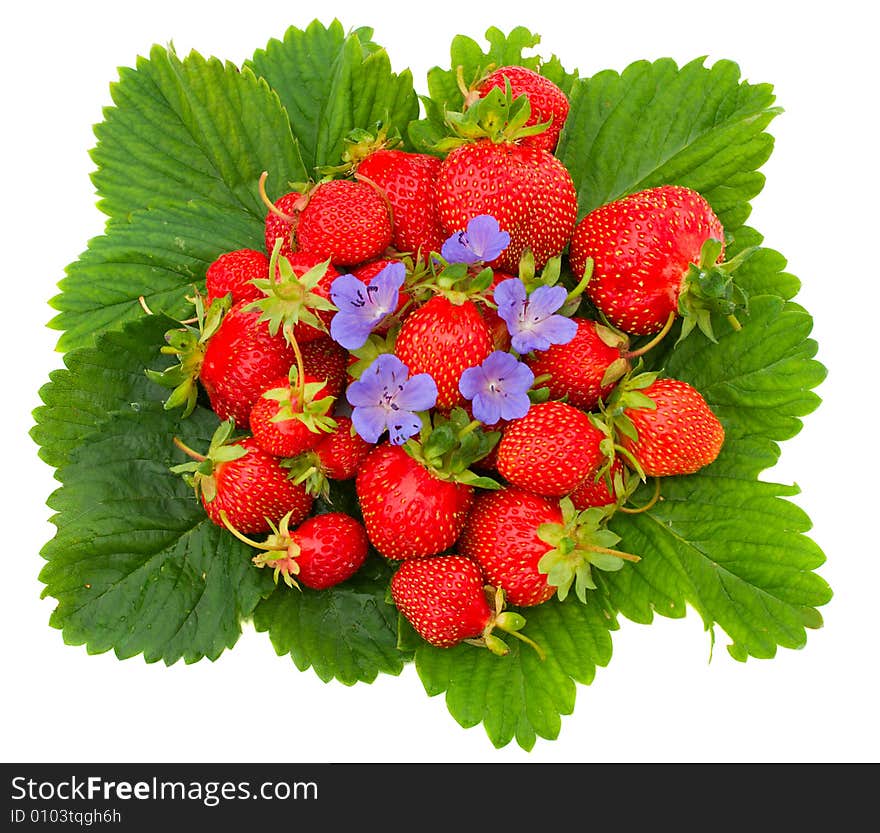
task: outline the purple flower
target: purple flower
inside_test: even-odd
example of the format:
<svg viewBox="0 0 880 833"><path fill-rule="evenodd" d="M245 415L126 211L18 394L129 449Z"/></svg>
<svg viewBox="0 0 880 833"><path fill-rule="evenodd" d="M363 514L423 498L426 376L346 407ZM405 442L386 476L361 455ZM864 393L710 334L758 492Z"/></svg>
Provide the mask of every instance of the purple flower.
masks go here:
<svg viewBox="0 0 880 833"><path fill-rule="evenodd" d="M493 425L501 419L510 420L525 416L530 406L528 392L534 381L534 375L530 368L511 354L503 351L494 351L480 365L466 369L460 378L459 389L463 396L472 402L472 411L474 418L487 425Z"/></svg>
<svg viewBox="0 0 880 833"><path fill-rule="evenodd" d="M351 274L343 274L334 280L330 289L330 297L338 310L331 319L330 333L332 338L343 347L349 350L358 349L364 345L373 329L397 308L400 289L406 277L406 269L403 263L395 262L386 266L366 284Z"/></svg>
<svg viewBox="0 0 880 833"><path fill-rule="evenodd" d="M449 263L459 263L472 264L480 262L490 262L497 258L510 242L510 236L508 232L500 230L498 221L492 215L478 215L470 220L465 231L456 232L445 241L441 250L442 257Z"/></svg>
<svg viewBox="0 0 880 833"><path fill-rule="evenodd" d="M436 404L438 389L430 374L422 373L410 377L408 368L397 356L390 354L380 354L359 378L347 387L346 397L353 409L351 418L356 431L366 442L375 443L386 429L389 433L389 441L395 445L400 445L421 430L422 424L416 413L429 410Z"/></svg>
<svg viewBox="0 0 880 833"><path fill-rule="evenodd" d="M552 344L565 344L573 339L577 331L577 324L565 315L554 314L564 303L568 294L563 286L540 286L527 295L524 283L518 278L509 278L500 282L493 292L498 314L505 322L512 339L512 348L521 355L534 350L546 350Z"/></svg>

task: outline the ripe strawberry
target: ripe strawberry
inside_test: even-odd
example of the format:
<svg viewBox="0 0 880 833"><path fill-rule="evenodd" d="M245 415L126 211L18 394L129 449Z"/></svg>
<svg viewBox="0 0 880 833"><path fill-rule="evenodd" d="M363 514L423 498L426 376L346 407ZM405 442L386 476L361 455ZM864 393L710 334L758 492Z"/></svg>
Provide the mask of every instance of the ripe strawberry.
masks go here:
<svg viewBox="0 0 880 833"><path fill-rule="evenodd" d="M452 553L405 561L399 566L390 583L390 592L395 605L422 638L435 647L450 648L463 642L485 647L497 655L505 655L510 649L493 631L497 628L510 634L532 646L543 660L544 655L539 646L519 632L525 624L525 618L511 611L503 611L504 595L485 587L479 566L469 559ZM490 595L495 609L489 605Z"/></svg>
<svg viewBox="0 0 880 833"><path fill-rule="evenodd" d="M401 447L385 442L375 447L364 461L355 479L356 492L369 538L374 548L386 558L394 560L433 555L450 548L458 538L473 497L473 487L467 484L438 478L428 468L417 461Z"/></svg>
<svg viewBox="0 0 880 833"><path fill-rule="evenodd" d="M720 452L725 437L724 428L699 391L684 381L666 378L657 378L650 384L639 389L639 393L653 402L653 408L644 403L634 406L624 407L623 416L631 422L638 438L633 438L630 431L621 432L620 443L637 461L645 475L657 477L691 474L714 461ZM626 406L626 393L624 392L620 403Z"/></svg>
<svg viewBox="0 0 880 833"><path fill-rule="evenodd" d="M555 594L564 599L573 584L579 599L586 602L586 589L596 589L591 574L592 567L604 570L619 570L625 560L637 561L639 557L611 548L620 538L605 527L607 517L604 510L596 508L578 512L568 498L558 500L542 496L515 486L510 486L494 491L483 491L475 498L457 545L458 551L478 563L489 583L501 589L510 604L521 606L541 605Z"/></svg>
<svg viewBox="0 0 880 833"><path fill-rule="evenodd" d="M295 353L282 334L272 335L266 322L260 321L260 312L249 308L250 301L241 301L229 310L212 336L208 339L200 369L199 378L208 396L213 410L221 420L232 419L238 427L248 427L250 408L272 381L287 374L295 360Z"/></svg>
<svg viewBox="0 0 880 833"><path fill-rule="evenodd" d="M563 164L547 151L510 142L483 138L457 146L444 159L437 176L438 207L440 219L447 235L466 228L468 221L481 214L491 214L511 237L509 245L490 266L518 275L520 259L527 247L533 252L536 269L542 269L549 259L562 253L569 242L576 221L577 197L572 178Z"/></svg>
<svg viewBox="0 0 880 833"><path fill-rule="evenodd" d="M629 362L625 355L627 339L590 319L574 317L577 329L574 339L564 344L551 344L546 350L534 352L524 359L537 378L548 377L541 385L548 387L551 399L564 399L569 404L586 411L592 410L601 398L606 398L613 388L615 382L629 370Z"/></svg>
<svg viewBox="0 0 880 833"><path fill-rule="evenodd" d="M626 492L625 477L626 472L620 458L615 456L608 471L597 476L587 477L569 496L575 508L579 510L583 510L593 507L601 507L612 506L625 496Z"/></svg>
<svg viewBox="0 0 880 833"><path fill-rule="evenodd" d="M293 377L286 375L269 383L250 409L249 424L254 440L267 452L277 457L293 457L316 446L335 426L335 421L329 416L335 400L328 395L324 381L308 375L303 376L302 392L295 381L298 374L294 373Z"/></svg>
<svg viewBox="0 0 880 833"><path fill-rule="evenodd" d="M243 538L245 542L263 551L252 559L256 566L273 568L276 582L280 575L288 586L297 587L301 584L313 590L322 590L337 585L350 578L360 569L368 555L368 541L363 525L348 514L341 512L330 512L308 517L290 532L290 517L285 517L265 542L256 542Z"/></svg>
<svg viewBox="0 0 880 833"><path fill-rule="evenodd" d="M481 492L475 499L457 544L458 551L478 563L490 585L503 588L509 603L518 606L532 606L545 602L556 593L557 588L548 583L546 574L539 572L538 563L551 547L539 538L537 532L539 526L546 523L562 524L562 513L557 501L514 486L509 486L498 490Z"/></svg>
<svg viewBox="0 0 880 833"><path fill-rule="evenodd" d="M413 375L424 372L430 374L438 387L437 410L444 412L465 401L459 390L459 381L464 370L482 363L493 350L491 335L475 303L469 300L457 305L442 295L436 295L405 318L396 341L395 353Z"/></svg>
<svg viewBox="0 0 880 833"><path fill-rule="evenodd" d="M352 423L350 417L338 416L334 418L337 424L335 429L321 438L313 450L319 466L327 478L334 480L349 480L355 477L374 446L364 440L352 430Z"/></svg>
<svg viewBox="0 0 880 833"><path fill-rule="evenodd" d="M288 192L274 202L274 209L267 212L265 219L265 242L267 254L271 254L278 238L282 240L280 254L286 257L293 254L292 235L295 218L302 200L302 194L298 192Z"/></svg>
<svg viewBox="0 0 880 833"><path fill-rule="evenodd" d="M251 281L268 278L269 260L265 254L252 249L241 249L222 254L210 264L206 272L206 303L209 304L215 299L230 293L233 304L241 300L255 300L263 294Z"/></svg>
<svg viewBox="0 0 880 833"><path fill-rule="evenodd" d="M525 416L508 423L499 441L496 464L499 474L512 484L544 496L562 496L574 490L588 477L598 470L605 458L600 446L606 435L594 425L586 413L566 403L551 400L533 404Z"/></svg>
<svg viewBox="0 0 880 833"><path fill-rule="evenodd" d="M357 164L356 175L366 177L384 192L392 208L392 244L398 252L412 254L419 260L426 261L432 251L439 252L445 238L438 216L435 181L441 162L440 158L429 154L413 153L395 149L381 148L370 153Z"/></svg>
<svg viewBox="0 0 880 833"><path fill-rule="evenodd" d="M294 231L295 250L312 254L320 260L330 259L335 266L350 266L378 257L392 242L392 228L388 205L376 189L366 183L347 179L322 181L310 192L306 205L298 214Z"/></svg>
<svg viewBox="0 0 880 833"><path fill-rule="evenodd" d="M338 398L347 382L347 370L349 362L349 353L327 335L323 335L300 345L305 375L326 381L326 395Z"/></svg>
<svg viewBox="0 0 880 833"><path fill-rule="evenodd" d="M588 257L593 259L593 270L585 292L612 325L628 333L642 335L659 332L669 318L683 313L689 318L688 331L696 324L711 336L710 310L716 309L731 317L736 308L744 303L744 296L730 280L730 274L738 263L737 259L723 265L724 229L708 203L699 193L684 187L666 185L641 191L594 209L579 222L572 236L569 255L572 270L578 278L583 277Z"/></svg>
<svg viewBox="0 0 880 833"><path fill-rule="evenodd" d="M259 533L268 531L274 522L288 514L294 523L300 523L312 509L313 499L301 485L296 485L288 478L286 470L280 466L278 459L262 450L252 437L233 440L231 435L234 427L231 421L225 421L216 431L206 455L199 454L175 439L175 444L196 461L176 466L171 470L185 475L194 487L210 520L217 525L231 525L242 533Z"/></svg>
<svg viewBox="0 0 880 833"><path fill-rule="evenodd" d="M509 82L514 100L524 94L528 99L531 113L524 125L528 127L540 123L551 122L546 130L535 135L522 137L521 143L552 152L555 148L561 131L569 114L569 101L565 94L554 82L534 71L522 66L501 66L490 73L477 85L476 90L480 97L484 97L493 88L505 89L505 82Z"/></svg>

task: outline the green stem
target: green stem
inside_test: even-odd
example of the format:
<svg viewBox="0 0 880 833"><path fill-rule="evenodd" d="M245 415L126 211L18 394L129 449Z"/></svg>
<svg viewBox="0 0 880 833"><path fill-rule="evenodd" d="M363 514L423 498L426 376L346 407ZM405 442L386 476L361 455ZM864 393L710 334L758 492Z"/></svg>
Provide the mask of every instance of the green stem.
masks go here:
<svg viewBox="0 0 880 833"><path fill-rule="evenodd" d="M204 462L207 458L206 456L195 451L185 444L177 437L173 437L173 441L174 445L190 457L200 462Z"/></svg>
<svg viewBox="0 0 880 833"><path fill-rule="evenodd" d="M625 358L630 359L642 356L662 341L664 337L668 334L676 318L676 313L672 311L662 329L657 333L653 339L636 350L626 353Z"/></svg>
<svg viewBox="0 0 880 833"><path fill-rule="evenodd" d="M584 274L577 285L567 294L566 302L570 301L580 296L586 288L592 276L593 266L593 262L591 258L588 258L585 269Z"/></svg>

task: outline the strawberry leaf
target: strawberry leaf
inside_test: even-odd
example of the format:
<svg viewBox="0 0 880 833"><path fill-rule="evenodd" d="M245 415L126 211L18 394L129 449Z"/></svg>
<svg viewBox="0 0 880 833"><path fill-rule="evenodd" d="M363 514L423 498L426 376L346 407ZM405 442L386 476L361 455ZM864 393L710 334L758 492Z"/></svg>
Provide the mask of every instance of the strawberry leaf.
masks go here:
<svg viewBox="0 0 880 833"><path fill-rule="evenodd" d="M570 112L556 152L571 173L578 191L580 216L598 206L638 190L667 183L689 186L705 196L729 232L743 225L750 212L749 201L761 191L765 178L757 170L771 154L774 139L764 130L781 110L773 105L775 98L770 85L741 82L739 66L724 59L707 68L701 58L679 67L669 58L653 62L637 61L619 73L608 70L580 80L572 87Z"/></svg>
<svg viewBox="0 0 880 833"><path fill-rule="evenodd" d="M392 73L388 53L371 41L372 29L364 28L346 35L340 23L335 20L328 28L316 20L303 31L291 26L281 40L272 40L265 49L257 51L246 66L265 79L277 93L289 116L308 175L312 175L316 167L340 164L344 148L344 138L355 128L369 129L380 123L403 134L410 120L417 117L419 107L410 72Z"/></svg>
<svg viewBox="0 0 880 833"><path fill-rule="evenodd" d="M445 692L447 707L457 722L466 728L482 724L490 740L498 749L514 740L525 750L530 750L538 738L555 739L561 730L561 716L571 714L574 708L577 684L590 684L595 677L596 666L606 666L611 656L610 630L616 628L616 622L599 595L593 594L583 603L573 598L563 602L554 600L523 611L527 622L522 632L536 642L546 654L543 662L532 648L509 636L502 636L511 650L505 657L497 657L485 649L462 645L449 649L439 649L424 645L416 651L415 660L419 676L429 697Z"/></svg>
<svg viewBox="0 0 880 833"><path fill-rule="evenodd" d="M346 685L373 681L380 673L398 675L412 656L397 649L397 610L385 602L385 588L390 577L390 569L381 557L374 554L352 579L325 591L297 590L280 585L272 595L257 607L254 619L256 630L267 632L278 656L289 655L299 670L312 669L324 682L334 679Z"/></svg>
<svg viewBox="0 0 880 833"><path fill-rule="evenodd" d="M113 217L127 219L131 212L144 207L194 200L208 201L234 214L247 213L262 220L266 212L257 188L261 171L269 171L272 184L301 179L307 176L285 112L274 92L250 70L192 52L182 60L171 50L154 45L148 59L140 58L134 68L121 69L119 81L110 86L115 106L107 110L105 120L94 129L99 142L91 154L97 168L92 178L100 198L99 207Z"/></svg>

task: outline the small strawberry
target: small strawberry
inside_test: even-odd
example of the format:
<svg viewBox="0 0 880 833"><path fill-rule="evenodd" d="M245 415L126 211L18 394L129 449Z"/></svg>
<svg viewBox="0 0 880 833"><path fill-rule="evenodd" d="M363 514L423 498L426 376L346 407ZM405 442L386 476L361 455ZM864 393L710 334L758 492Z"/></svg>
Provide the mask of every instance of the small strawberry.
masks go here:
<svg viewBox="0 0 880 833"><path fill-rule="evenodd" d="M251 281L267 278L269 273L269 259L264 253L251 249L241 249L222 254L210 264L206 272L206 300L208 305L215 299L231 293L231 300L233 304L241 300L255 300L263 294Z"/></svg>
<svg viewBox="0 0 880 833"><path fill-rule="evenodd" d="M280 255L286 257L293 254L292 234L296 215L302 200L302 194L295 191L286 193L272 204L262 189L263 180L261 180L261 191L264 195L264 201L270 206L265 218L265 242L267 254L271 254L275 248L277 240L281 239Z"/></svg>
<svg viewBox="0 0 880 833"><path fill-rule="evenodd" d="M339 398L348 380L347 370L350 356L347 351L326 335L323 335L300 345L304 373L317 379L325 381L327 395Z"/></svg>
<svg viewBox="0 0 880 833"><path fill-rule="evenodd" d="M250 308L252 302L242 301L235 305L222 319L219 326L207 342L199 373L199 378L208 396L213 410L221 420L232 419L238 427L248 427L250 408L272 381L287 374L295 361L295 351L280 332L273 335L258 311Z"/></svg>
<svg viewBox="0 0 880 833"><path fill-rule="evenodd" d="M298 214L294 231L295 250L312 254L322 260L327 258L336 266L352 266L380 256L391 243L392 229L389 207L377 189L364 182L347 179L321 181L309 192L305 206Z"/></svg>
<svg viewBox="0 0 880 833"><path fill-rule="evenodd" d="M316 446L337 425L330 415L335 399L327 394L325 382L305 374L300 385L298 372L294 367L290 373L270 383L254 403L249 412L249 424L254 440L267 452L277 457L294 457Z"/></svg>
<svg viewBox="0 0 880 833"><path fill-rule="evenodd" d="M551 400L532 404L526 415L507 424L499 441L496 464L499 474L510 483L544 496L561 496L571 492L599 469L605 458L601 445L606 435L594 425L586 413L566 403Z"/></svg>
<svg viewBox="0 0 880 833"><path fill-rule="evenodd" d="M556 595L564 600L573 583L580 601L586 601L586 589L595 589L590 567L606 570L620 570L624 560L637 561L638 557L611 548L620 538L605 527L607 519L604 510L595 508L578 513L569 499L555 500L509 485L496 491L482 492L475 498L457 545L458 551L478 563L489 583L503 590L508 603L523 607L539 605Z"/></svg>
<svg viewBox="0 0 880 833"><path fill-rule="evenodd" d="M691 474L716 460L725 439L724 428L700 392L684 381L667 378L657 378L657 373L644 373L622 382L619 393L609 404L609 411L618 433L620 444L626 450L645 476L659 477Z"/></svg>
<svg viewBox="0 0 880 833"><path fill-rule="evenodd" d="M350 579L360 568L368 556L368 541L362 524L348 514L340 512L329 512L308 517L300 523L291 523L291 515L285 515L277 525L273 524L271 533L264 542L251 541L229 522L225 524L241 541L262 551L251 559L256 566L273 568L276 584L280 575L288 587L299 588L300 584L314 590L323 590Z"/></svg>
<svg viewBox="0 0 880 833"><path fill-rule="evenodd" d="M476 92L482 99L494 88L505 90L505 84L510 84L513 99L523 96L528 98L530 106L530 115L525 123L526 127L546 122L547 128L539 133L522 138L521 143L552 152L555 148L561 131L569 114L569 101L562 89L549 79L530 69L520 66L502 66L489 73L476 87Z"/></svg>
<svg viewBox="0 0 880 833"><path fill-rule="evenodd" d="M492 632L496 629L505 631L532 646L543 660L543 651L520 632L526 621L520 614L503 610L503 594L486 589L480 569L472 560L453 553L425 558L411 559L401 564L391 579L390 590L393 601L401 613L424 640L435 647L450 648L465 642L487 648L498 656L508 654L508 646ZM490 597L494 604L494 611L489 603Z"/></svg>
<svg viewBox="0 0 880 833"><path fill-rule="evenodd" d="M428 373L434 380L438 388L437 408L444 413L465 401L458 387L461 375L467 368L479 365L494 350L491 335L475 303L469 299L457 304L442 295L436 295L405 318L396 340L395 353L413 374Z"/></svg>
<svg viewBox="0 0 880 833"><path fill-rule="evenodd" d="M233 439L234 423L230 420L220 424L212 439L207 454L203 455L191 449L175 437L175 445L196 461L173 467L172 471L182 474L194 488L210 520L217 525L231 524L238 530L245 533L261 533L269 530L272 523L287 515L296 523L301 522L312 509L313 499L302 486L293 483L277 458L263 451L251 437Z"/></svg>
<svg viewBox="0 0 880 833"><path fill-rule="evenodd" d="M681 338L697 326L713 340L711 311L722 312L738 330L735 311L745 305L745 295L732 281L731 274L751 250L742 253L727 263L722 263L725 245L724 228L705 198L691 189L670 184L644 190L596 208L579 221L572 235L569 254L572 271L580 279L592 260L592 271L585 293L611 324L627 333L643 335L659 332L670 318L684 316Z"/></svg>
<svg viewBox="0 0 880 833"><path fill-rule="evenodd" d="M439 157L428 154L408 152L392 148L380 148L369 153L357 163L354 176L365 178L382 190L387 198L392 210L392 245L398 252L412 254L417 260L426 261L432 251L439 252L445 237L438 215L435 181L441 162Z"/></svg>

